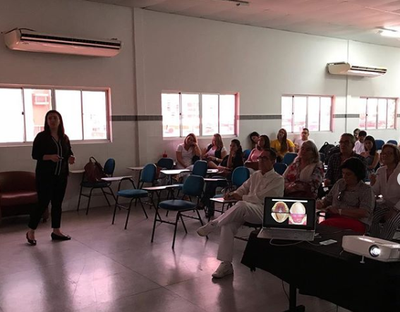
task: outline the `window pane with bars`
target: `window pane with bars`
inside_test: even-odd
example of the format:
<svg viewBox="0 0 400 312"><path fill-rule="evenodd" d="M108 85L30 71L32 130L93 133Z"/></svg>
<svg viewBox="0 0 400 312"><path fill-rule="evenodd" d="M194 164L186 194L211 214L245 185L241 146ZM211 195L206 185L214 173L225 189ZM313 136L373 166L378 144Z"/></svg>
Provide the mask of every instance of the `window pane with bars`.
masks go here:
<svg viewBox="0 0 400 312"><path fill-rule="evenodd" d="M319 129L319 113L320 115L319 107L320 97L314 97L310 96L309 98L308 96L308 120L307 124L309 131L318 131ZM299 129L300 133L302 129Z"/></svg>
<svg viewBox="0 0 400 312"><path fill-rule="evenodd" d="M218 132L222 135L231 135L235 133L235 95L220 95L220 109L219 113L220 119L220 132Z"/></svg>
<svg viewBox="0 0 400 312"><path fill-rule="evenodd" d="M163 137L180 137L180 118L179 101L179 97L180 97L178 93L172 94L163 93L161 97L162 103L163 128Z"/></svg>
<svg viewBox="0 0 400 312"><path fill-rule="evenodd" d="M393 129L395 128L396 114L396 100L394 99L388 99L388 106L387 111L388 115L387 126L388 129Z"/></svg>
<svg viewBox="0 0 400 312"><path fill-rule="evenodd" d="M25 102L25 112L26 134L26 139L28 142L32 142L38 133L44 130L45 116L47 112L52 109L51 96L51 90L47 89L23 89L24 98Z"/></svg>
<svg viewBox="0 0 400 312"><path fill-rule="evenodd" d="M219 133L218 126L218 94L203 94L202 97L202 135L207 136L211 136L215 133Z"/></svg>
<svg viewBox="0 0 400 312"><path fill-rule="evenodd" d="M0 89L0 143L15 142L23 142L24 138L24 126L23 103L22 89L4 89ZM42 124L44 124L44 120L42 120Z"/></svg>
<svg viewBox="0 0 400 312"><path fill-rule="evenodd" d="M359 114L359 128L362 129L366 129L366 121L367 117L366 115L367 103L367 99L365 98L361 98L358 100Z"/></svg>
<svg viewBox="0 0 400 312"><path fill-rule="evenodd" d="M199 135L199 120L200 122L199 113L199 94L182 94L182 135L184 137L190 133L194 133L195 135Z"/></svg>
<svg viewBox="0 0 400 312"><path fill-rule="evenodd" d="M55 97L56 107L62 116L64 125L65 132L68 136L70 140L82 140L82 122L81 99L81 91L77 90L55 90Z"/></svg>
<svg viewBox="0 0 400 312"><path fill-rule="evenodd" d="M295 96L294 99L294 103L293 108L294 106L293 125L293 132L297 132L295 133L301 132L301 131L306 125L307 104L307 97L299 96Z"/></svg>
<svg viewBox="0 0 400 312"><path fill-rule="evenodd" d="M366 122L367 120L366 129L376 129L377 127L376 123L377 117L377 99L372 98L368 98L370 99L367 99L367 115Z"/></svg>
<svg viewBox="0 0 400 312"><path fill-rule="evenodd" d="M332 106L332 97L321 97L320 99L321 103L320 110L320 126L319 130L322 131L329 131L331 130L331 126Z"/></svg>
<svg viewBox="0 0 400 312"><path fill-rule="evenodd" d="M387 123L386 124L387 112L387 100L385 99L378 99L378 129L386 129Z"/></svg>
<svg viewBox="0 0 400 312"><path fill-rule="evenodd" d="M102 140L107 139L107 111L106 92L102 91L82 91L83 105L83 124L84 126L83 131L85 140Z"/></svg>
<svg viewBox="0 0 400 312"><path fill-rule="evenodd" d="M292 101L293 97L287 96L283 96L282 99L281 107L282 111L281 110L282 118L282 128L286 129L287 132L292 132L292 115L293 117L292 110Z"/></svg>

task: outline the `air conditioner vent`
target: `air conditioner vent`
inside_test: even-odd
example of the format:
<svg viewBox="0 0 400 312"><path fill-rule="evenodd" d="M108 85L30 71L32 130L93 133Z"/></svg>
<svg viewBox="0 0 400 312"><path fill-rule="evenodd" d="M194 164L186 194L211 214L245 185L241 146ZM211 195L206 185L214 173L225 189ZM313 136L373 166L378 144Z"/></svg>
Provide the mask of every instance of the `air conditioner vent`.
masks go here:
<svg viewBox="0 0 400 312"><path fill-rule="evenodd" d="M386 68L365 66L351 65L350 63L344 62L337 62L335 63L328 63L327 65L328 71L330 74L337 75L347 75L367 77L375 77L384 75L387 71L387 69Z"/></svg>

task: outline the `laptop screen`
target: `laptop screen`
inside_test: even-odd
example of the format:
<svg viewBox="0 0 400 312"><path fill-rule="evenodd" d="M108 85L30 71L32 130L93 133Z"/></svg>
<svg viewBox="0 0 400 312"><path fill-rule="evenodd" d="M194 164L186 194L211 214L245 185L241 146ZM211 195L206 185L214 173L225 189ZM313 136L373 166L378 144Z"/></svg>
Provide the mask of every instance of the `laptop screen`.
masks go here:
<svg viewBox="0 0 400 312"><path fill-rule="evenodd" d="M301 229L311 230L315 230L315 224L316 204L314 199L293 198L273 197L266 197L264 204L264 215L263 226L269 228Z"/></svg>

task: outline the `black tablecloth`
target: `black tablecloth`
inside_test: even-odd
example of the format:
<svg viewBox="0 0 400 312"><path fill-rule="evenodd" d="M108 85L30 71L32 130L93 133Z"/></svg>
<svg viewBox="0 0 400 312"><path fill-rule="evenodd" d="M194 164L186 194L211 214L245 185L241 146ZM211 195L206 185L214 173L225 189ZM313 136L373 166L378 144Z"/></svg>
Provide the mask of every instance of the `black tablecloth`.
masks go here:
<svg viewBox="0 0 400 312"><path fill-rule="evenodd" d="M295 242L273 240L272 245L268 239L258 239L256 230L251 234L242 259L242 263L252 269L260 268L269 272L299 289L300 293L315 296L356 312L400 312L400 262L387 263L365 258L365 264L360 263L362 257L342 251L342 235L352 235L349 231L328 227L321 226L316 230L321 235L311 243L304 242L294 245L289 245ZM329 238L337 240L336 244L325 246L319 245L319 242Z"/></svg>

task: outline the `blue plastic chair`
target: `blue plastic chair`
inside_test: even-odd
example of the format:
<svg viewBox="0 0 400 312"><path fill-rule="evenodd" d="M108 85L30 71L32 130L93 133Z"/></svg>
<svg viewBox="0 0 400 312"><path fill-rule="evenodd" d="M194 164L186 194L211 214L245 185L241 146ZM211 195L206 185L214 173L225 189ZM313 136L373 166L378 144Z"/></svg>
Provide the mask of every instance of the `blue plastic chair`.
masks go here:
<svg viewBox="0 0 400 312"><path fill-rule="evenodd" d="M203 222L198 211L198 204L202 194L204 183L204 179L202 176L194 175L190 175L186 180L183 186L182 190L184 195L197 197L197 202L195 203L191 201L177 199L167 200L160 202L156 209L154 220L151 241L152 243L154 239L155 230L157 222L170 224L174 226L174 233L172 245L172 249L174 249L177 227L179 219L181 220L183 226L186 233L187 231L185 224L183 220L183 217L198 219L203 226ZM158 209L164 209L168 211L173 211L177 212L175 222L170 221L162 219ZM182 214L183 212L195 210L197 214L197 217Z"/></svg>
<svg viewBox="0 0 400 312"><path fill-rule="evenodd" d="M160 159L159 159L157 163L157 166L162 168L164 169L168 169L168 170L173 168L174 164L174 160L172 158L164 157Z"/></svg>
<svg viewBox="0 0 400 312"><path fill-rule="evenodd" d="M289 152L284 155L283 160L282 162L286 164L288 166L292 163L297 156L297 153L296 153Z"/></svg>
<svg viewBox="0 0 400 312"><path fill-rule="evenodd" d="M82 196L88 198L87 206L86 211L86 215L88 215L92 193L96 189L101 189L102 192L109 206L111 205L106 195L111 195L115 201L115 196L111 188L111 183L103 181L94 182L90 182L85 179L85 175L83 175L82 180L80 186L80 190L78 202L77 211L79 211L81 199ZM115 161L113 158L109 158L105 163L103 168L104 172L107 177L112 177L115 169ZM90 188L90 192L88 194L84 194L83 191L84 188ZM104 190L104 189L108 189L108 192Z"/></svg>
<svg viewBox="0 0 400 312"><path fill-rule="evenodd" d="M192 175L196 175L200 176L204 178L206 176L207 172L207 161L201 160L199 160L194 163L194 164L192 172Z"/></svg>
<svg viewBox="0 0 400 312"><path fill-rule="evenodd" d="M142 170L140 179L139 184L141 186L137 189L132 179L130 178L125 178L120 181L117 194L117 197L114 209L112 224L114 224L116 213L117 208L124 209L128 210L124 229L127 229L128 222L130 214L132 203L134 200L138 200L147 219L148 217L142 202L141 199L148 196L148 192L139 188L145 183L149 183L153 184L155 179L156 171L156 166L153 164L147 164ZM133 187L132 189L126 189L122 190L120 189L123 181L130 181ZM119 197L130 199L129 206L125 206L118 203Z"/></svg>
<svg viewBox="0 0 400 312"><path fill-rule="evenodd" d="M398 143L396 140L395 140L388 140L387 143L396 145L397 147Z"/></svg>
<svg viewBox="0 0 400 312"><path fill-rule="evenodd" d="M249 179L250 175L250 172L248 168L244 166L240 166L236 168L235 168L232 174L232 179L231 177L232 184L234 187L239 188L245 181Z"/></svg>
<svg viewBox="0 0 400 312"><path fill-rule="evenodd" d="M383 146L385 143L384 141L380 139L376 139L375 141L376 147L377 150L381 150Z"/></svg>
<svg viewBox="0 0 400 312"><path fill-rule="evenodd" d="M283 174L286 170L288 166L284 163L275 163L274 165L274 169L278 174L283 175Z"/></svg>
<svg viewBox="0 0 400 312"><path fill-rule="evenodd" d="M248 158L251 152L251 150L249 149L247 149L243 151L243 159L246 161Z"/></svg>

